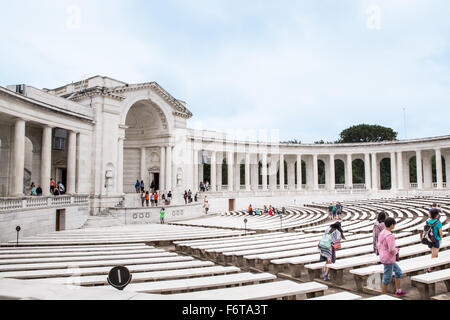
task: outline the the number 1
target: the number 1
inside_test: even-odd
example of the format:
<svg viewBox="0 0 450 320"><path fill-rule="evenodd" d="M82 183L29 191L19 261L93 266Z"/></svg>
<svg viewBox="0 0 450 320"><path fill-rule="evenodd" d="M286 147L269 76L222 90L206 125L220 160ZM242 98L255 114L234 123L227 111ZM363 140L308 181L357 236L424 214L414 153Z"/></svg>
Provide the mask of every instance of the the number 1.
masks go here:
<svg viewBox="0 0 450 320"><path fill-rule="evenodd" d="M117 270L118 274L118 277L119 283L123 282L121 280L121 275L120 270Z"/></svg>

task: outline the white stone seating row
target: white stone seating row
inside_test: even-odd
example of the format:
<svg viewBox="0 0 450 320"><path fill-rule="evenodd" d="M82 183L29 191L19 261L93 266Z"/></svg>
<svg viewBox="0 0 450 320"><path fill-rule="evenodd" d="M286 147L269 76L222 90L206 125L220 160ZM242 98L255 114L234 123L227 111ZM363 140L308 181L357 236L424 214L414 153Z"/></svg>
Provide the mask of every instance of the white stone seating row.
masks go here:
<svg viewBox="0 0 450 320"><path fill-rule="evenodd" d="M439 258L431 259L431 254L426 255L408 259L402 260L397 263L402 270L403 276L410 275L419 272L424 272L425 269L430 268L434 268L439 267L446 268L450 267L450 250L440 251ZM381 277L384 271L383 265L379 264L371 266L357 269L350 270L350 273L354 275L354 277L358 290L362 291L363 289L364 283L366 283L369 276L374 275Z"/></svg>
<svg viewBox="0 0 450 320"><path fill-rule="evenodd" d="M32 280L0 279L0 300L84 300L129 300L134 299L163 300L165 296L161 295L137 293L133 292L125 292L117 290L111 287L103 287L87 288L54 284L50 284L43 280Z"/></svg>
<svg viewBox="0 0 450 320"><path fill-rule="evenodd" d="M137 272L133 273L131 283L147 282L156 281L179 279L196 277L229 274L240 272L239 268L232 266L225 267L215 265L215 266L170 270L147 272ZM63 277L47 278L48 283L73 284L83 286L107 285L107 274L97 275L85 276L82 269L79 274L69 277Z"/></svg>
<svg viewBox="0 0 450 320"><path fill-rule="evenodd" d="M316 282L300 283L302 284L289 280L285 280L281 281L277 281L260 284L218 289L166 295L167 299L182 300L228 300L232 299L237 301L242 300L263 300L278 299L295 300L298 296L306 294L307 298L312 298L316 296L322 296L328 288L327 286Z"/></svg>
<svg viewBox="0 0 450 320"><path fill-rule="evenodd" d="M192 253L192 249L202 249L208 247L219 247L222 245L236 244L241 243L245 241L263 241L268 238L275 237L284 237L288 234L280 232L276 232L268 234L258 234L236 237L219 238L215 238L210 240L205 240L183 241L175 241L174 244L177 251Z"/></svg>
<svg viewBox="0 0 450 320"><path fill-rule="evenodd" d="M270 261L270 267L274 268L278 272L282 272L288 268L290 273L293 277L300 277L303 269L305 265L319 262L320 257L318 248L316 253L302 256L283 258L274 259ZM337 263L343 260L340 259L351 257L354 258L355 263L363 262L368 264L377 262L375 254L364 255L362 254L374 251L373 250L373 246L369 245L364 246L338 250L336 251ZM410 233L396 233L396 243L399 247L417 243L420 239L415 235L411 236ZM310 269L314 269L315 266L310 266ZM323 267L325 263L321 263Z"/></svg>
<svg viewBox="0 0 450 320"><path fill-rule="evenodd" d="M287 258L291 257L310 256L316 252L317 260L319 255L318 242L320 237L315 241L305 244L304 248L298 249L289 249L287 246L284 251L281 247L278 251L275 245L271 253L269 250L264 252L249 254L251 255L243 255L243 260L246 261L247 265L253 267L257 267L264 271L271 270L277 270L274 265L269 266L271 260ZM362 245L372 243L372 237L367 235L363 235L358 237L349 236L347 239L341 242L342 250L339 251L341 256L344 256L348 254L360 254L370 252L370 246L364 246ZM242 253L235 253L235 255L242 255ZM400 236L406 236L406 234L401 234ZM242 263L238 265L244 266L244 264Z"/></svg>
<svg viewBox="0 0 450 320"><path fill-rule="evenodd" d="M289 235L289 237L279 238L271 238L266 240L262 243L245 245L237 245L230 247L225 247L204 249L205 257L210 257L216 259L219 253L225 255L226 257L241 253L263 252L281 250L288 246L291 247L304 247L310 245L311 241L317 241L321 239L319 237L303 238L297 238L293 235ZM231 262L231 260L226 260L226 262Z"/></svg>
<svg viewBox="0 0 450 320"><path fill-rule="evenodd" d="M11 253L0 253L0 264L2 264L4 259L19 259L42 258L58 258L75 257L97 256L115 255L134 254L155 253L162 252L165 250L150 247L139 249L128 249L101 251L92 251L64 252L60 252L57 247L50 253Z"/></svg>
<svg viewBox="0 0 450 320"><path fill-rule="evenodd" d="M214 238L220 236L228 236L244 234L244 230L225 230L221 231L217 230L218 231L211 231L207 233L181 234L177 235L155 236L150 234L148 237L129 237L127 238L113 237L106 239L84 239L86 240L78 239L66 239L62 238L60 239L44 240L38 239L34 240L22 239L19 244L28 246L33 245L59 245L78 244L82 245L95 244L112 244L135 243L149 243L165 241L170 242L178 240L199 239ZM247 231L247 234L251 234L255 231ZM13 245L13 242L9 243Z"/></svg>
<svg viewBox="0 0 450 320"><path fill-rule="evenodd" d="M0 272L0 277L7 278L28 279L62 277L66 277L77 276L81 274L84 276L107 275L113 266L103 266L101 267L86 267L80 268L72 267L56 269L43 269L37 270L32 268L19 271ZM149 272L164 271L168 271L191 268L209 267L214 266L214 263L210 261L203 261L195 260L191 257L188 259L182 259L185 261L166 262L146 264L136 265L131 265L123 264L129 269L131 273ZM177 272L173 272L174 275Z"/></svg>
<svg viewBox="0 0 450 320"><path fill-rule="evenodd" d="M133 249L146 248L150 247L142 243L137 243L135 244L111 245L91 245L83 246L79 245L69 246L30 246L28 247L24 246L14 247L16 246L0 247L0 254L6 254L11 253L18 254L22 253L26 254L33 253L49 253L54 252L55 248L57 248L59 252L82 252L97 251L120 250Z"/></svg>
<svg viewBox="0 0 450 320"><path fill-rule="evenodd" d="M324 224L317 226L312 227L302 228L295 229L296 232L302 232L317 233L315 232L321 233L325 232L325 231L331 224L335 222L335 220L329 220L324 223ZM357 220L348 220L346 221L341 221L341 225L344 230L350 226L360 222Z"/></svg>
<svg viewBox="0 0 450 320"><path fill-rule="evenodd" d="M75 268L77 267L81 268L85 267L108 266L125 265L148 264L161 262L169 262L184 261L193 260L193 258L188 256L179 256L172 253L171 255L167 255L163 257L148 258L136 259L119 259L103 260L89 261L67 262L41 263L25 263L6 265L0 265L0 272L11 271L16 271L34 269L34 270L45 269Z"/></svg>
<svg viewBox="0 0 450 320"><path fill-rule="evenodd" d="M116 254L100 255L84 255L80 256L58 257L53 257L33 258L27 257L11 259L0 259L0 266L19 264L51 263L56 262L67 262L90 261L104 260L119 259L142 259L160 257L173 256L174 253L166 251L162 249L150 249L151 251L135 253Z"/></svg>
<svg viewBox="0 0 450 320"><path fill-rule="evenodd" d="M441 270L414 276L411 277L411 283L419 290L422 301L428 299L432 296L436 296L436 284L440 282L444 282L448 291L450 292L450 267L445 269Z"/></svg>
<svg viewBox="0 0 450 320"><path fill-rule="evenodd" d="M413 226L403 230L406 231L410 231L415 232L413 231L419 232L417 231L422 231L424 226L425 226L426 221L423 220L422 222L414 226ZM447 215L443 214L440 215L440 220L443 225L442 230L443 228L443 231L448 229L450 225L448 223L444 223L447 221Z"/></svg>
<svg viewBox="0 0 450 320"><path fill-rule="evenodd" d="M375 264L379 262L379 257L374 254L369 254L361 256L337 260L335 264L326 265L330 268L330 273L332 277L332 282L339 285L343 284L343 272L348 269L361 266ZM400 257L403 258L425 254L430 251L426 246L420 243L413 244L409 243L411 236L398 241L397 245L401 248L400 253ZM325 262L319 262L303 266L308 270L310 280L311 279L318 278L320 274L320 269L325 266ZM442 248L446 248L450 246L450 241L442 241ZM416 235L412 236L413 240L418 238ZM407 246L403 246L406 242ZM360 247L361 251L362 247Z"/></svg>
<svg viewBox="0 0 450 320"><path fill-rule="evenodd" d="M361 296L348 292L344 291L342 292L336 293L334 294L326 295L314 298L308 299L306 300L313 300L311 301L322 300L358 300L362 298Z"/></svg>
<svg viewBox="0 0 450 320"><path fill-rule="evenodd" d="M196 290L203 290L220 287L233 286L242 286L248 284L258 284L263 282L267 282L275 280L277 276L267 273L235 273L226 275L222 275L199 277L186 279L168 280L137 283L132 283L125 288L125 291L148 293L160 293L169 294L193 291Z"/></svg>

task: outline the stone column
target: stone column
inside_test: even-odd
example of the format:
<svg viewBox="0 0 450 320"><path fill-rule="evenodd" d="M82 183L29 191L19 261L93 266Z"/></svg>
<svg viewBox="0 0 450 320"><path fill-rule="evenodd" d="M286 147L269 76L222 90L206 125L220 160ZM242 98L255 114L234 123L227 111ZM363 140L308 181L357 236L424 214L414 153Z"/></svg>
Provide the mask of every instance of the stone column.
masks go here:
<svg viewBox="0 0 450 320"><path fill-rule="evenodd" d="M416 160L417 178L417 188L419 189L423 189L423 182L422 159L422 155L420 150L419 150L417 151L416 152Z"/></svg>
<svg viewBox="0 0 450 320"><path fill-rule="evenodd" d="M166 163L166 147L161 147L160 150L160 174L159 189L162 191L168 191L166 188L166 169L165 171Z"/></svg>
<svg viewBox="0 0 450 320"><path fill-rule="evenodd" d="M209 190L214 192L215 190L216 192L217 176L217 163L216 156L217 158L216 151L212 151L211 154L211 164L210 169L211 167L210 176L210 185Z"/></svg>
<svg viewBox="0 0 450 320"><path fill-rule="evenodd" d="M284 190L285 188L285 180L284 163L284 154L281 154L281 152L279 157L280 161L280 169L279 167L280 173L280 190Z"/></svg>
<svg viewBox="0 0 450 320"><path fill-rule="evenodd" d="M347 154L346 167L346 187L349 188L353 188L353 181L352 162L352 154Z"/></svg>
<svg viewBox="0 0 450 320"><path fill-rule="evenodd" d="M442 189L443 187L443 183L442 164L442 160L441 149L437 149L435 150L436 156L436 169L437 185L437 189Z"/></svg>
<svg viewBox="0 0 450 320"><path fill-rule="evenodd" d="M250 153L247 152L245 155L245 189L246 191L250 191Z"/></svg>
<svg viewBox="0 0 450 320"><path fill-rule="evenodd" d="M267 191L267 154L265 153L263 154L262 155L262 187L264 191Z"/></svg>
<svg viewBox="0 0 450 320"><path fill-rule="evenodd" d="M172 147L167 145L166 150L166 156L165 154L166 160L166 170L165 186L167 191L173 191L172 188L173 188L172 181ZM195 176L195 166L194 168L194 180L195 182L195 177L198 177L198 173L197 171L197 176ZM198 160L198 153L197 155L197 162ZM195 158L195 154L194 152L194 156ZM195 184L194 187L195 189Z"/></svg>
<svg viewBox="0 0 450 320"><path fill-rule="evenodd" d="M329 167L330 165L330 170L329 174L330 178L329 187L331 191L334 191L335 189L335 180L336 182L335 175L335 158L334 154L330 154L330 158L329 160L330 162Z"/></svg>
<svg viewBox="0 0 450 320"><path fill-rule="evenodd" d="M118 142L118 155L117 174L116 180L117 182L117 191L119 194L123 194L123 165L124 139L123 137L119 137Z"/></svg>
<svg viewBox="0 0 450 320"><path fill-rule="evenodd" d="M395 152L391 152L390 155L391 173L391 190L397 190L397 178L396 161Z"/></svg>
<svg viewBox="0 0 450 320"><path fill-rule="evenodd" d="M423 156L423 169L424 187L425 189L429 189L433 188L432 169L432 156L427 154L424 158Z"/></svg>
<svg viewBox="0 0 450 320"><path fill-rule="evenodd" d="M398 189L403 190L404 188L404 184L403 165L403 159L402 152L398 152L397 155L397 163L398 181Z"/></svg>
<svg viewBox="0 0 450 320"><path fill-rule="evenodd" d="M68 143L67 166L67 187L66 189L68 194L74 194L75 192L76 170L76 132L70 131L68 133Z"/></svg>
<svg viewBox="0 0 450 320"><path fill-rule="evenodd" d="M145 147L141 147L140 151L141 151L140 169L140 180L144 180L144 183L146 184L149 182L145 181L146 173L146 151ZM146 186L146 188L149 188L149 186Z"/></svg>
<svg viewBox="0 0 450 320"><path fill-rule="evenodd" d="M302 190L302 155L298 154L297 157L297 190L300 191Z"/></svg>
<svg viewBox="0 0 450 320"><path fill-rule="evenodd" d="M52 151L52 128L46 125L43 129L42 137L41 160L41 187L43 196L50 196L51 161Z"/></svg>
<svg viewBox="0 0 450 320"><path fill-rule="evenodd" d="M217 183L216 189L219 191L223 190L222 189L223 182L222 179L223 161L223 160L225 156L223 152L221 152L221 156L220 160L221 160L217 167L217 180L216 185Z"/></svg>
<svg viewBox="0 0 450 320"><path fill-rule="evenodd" d="M378 168L377 155L376 153L372 153L372 190L377 191L378 191Z"/></svg>
<svg viewBox="0 0 450 320"><path fill-rule="evenodd" d="M17 197L19 196L23 196L23 184L24 172L25 150L25 120L21 119L15 119L14 136L14 149L13 158L12 181L11 196Z"/></svg>
<svg viewBox="0 0 450 320"><path fill-rule="evenodd" d="M318 175L318 158L317 154L314 154L313 157L313 190L319 190Z"/></svg>
<svg viewBox="0 0 450 320"><path fill-rule="evenodd" d="M234 187L233 182L233 175L234 157L234 153L232 152L227 152L227 162L228 170L227 174L228 178L227 184L228 186L228 191L233 191Z"/></svg>
<svg viewBox="0 0 450 320"><path fill-rule="evenodd" d="M365 185L367 190L370 190L371 188L371 179L370 160L370 156L367 152L365 155L364 163L365 169Z"/></svg>
<svg viewBox="0 0 450 320"><path fill-rule="evenodd" d="M293 162L290 158L287 163L287 174L288 190L295 190L295 162Z"/></svg>

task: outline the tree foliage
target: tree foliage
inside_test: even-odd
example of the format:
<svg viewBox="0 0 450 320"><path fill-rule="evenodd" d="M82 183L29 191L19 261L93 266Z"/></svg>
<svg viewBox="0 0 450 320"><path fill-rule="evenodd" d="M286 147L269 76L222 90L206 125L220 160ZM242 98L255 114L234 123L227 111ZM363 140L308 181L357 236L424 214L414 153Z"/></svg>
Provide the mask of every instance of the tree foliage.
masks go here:
<svg viewBox="0 0 450 320"><path fill-rule="evenodd" d="M338 140L338 143L353 143L370 142L391 141L396 140L398 133L393 130L393 129L377 125L372 125L363 124L359 125L353 126L344 130L340 134L340 140Z"/></svg>

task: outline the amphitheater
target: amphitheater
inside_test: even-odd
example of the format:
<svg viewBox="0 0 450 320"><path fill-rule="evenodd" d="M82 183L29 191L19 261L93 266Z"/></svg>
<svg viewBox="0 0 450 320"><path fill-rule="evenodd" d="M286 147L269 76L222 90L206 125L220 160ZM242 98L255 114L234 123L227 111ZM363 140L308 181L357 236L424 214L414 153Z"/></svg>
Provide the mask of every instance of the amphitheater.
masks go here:
<svg viewBox="0 0 450 320"><path fill-rule="evenodd" d="M450 296L450 242L449 238L450 192L447 180L450 175L450 136L386 142L325 145L293 144L269 142L239 141L221 133L187 128L187 120L193 116L184 102L173 97L156 83L130 84L105 77L98 76L54 89L39 89L24 85L0 87L0 157L3 164L0 170L0 299L75 300L334 300L448 300ZM383 267L372 249L372 229L376 214L383 210L398 223L394 232L400 252L400 266L404 274L401 283L407 295L400 298L393 295L393 288L384 296L380 290ZM331 281L323 281L320 275L325 263L319 261L318 243L324 231L331 223L327 210L329 203L338 201L343 204L342 227L347 238L336 253L337 262L329 265ZM438 258L432 259L428 247L420 243L419 236L433 202L441 205L444 236ZM136 180L144 180L147 190L152 182L160 193L173 192L173 201L166 206L166 224L159 224L159 207L142 207L134 188ZM107 274L115 266L126 266L132 274L132 281L122 292L108 285ZM286 209L282 214L255 216L245 210L250 203L256 209L268 205ZM200 193L199 202L185 203L183 196L185 190L199 191L199 181L209 181L209 191ZM67 190L66 195L54 196L49 193L50 178L63 182ZM354 181L355 162L362 162L364 181ZM30 196L30 182L43 187L43 196ZM206 195L211 206L207 215L202 204ZM344 171L343 177L338 176L338 167Z"/></svg>

